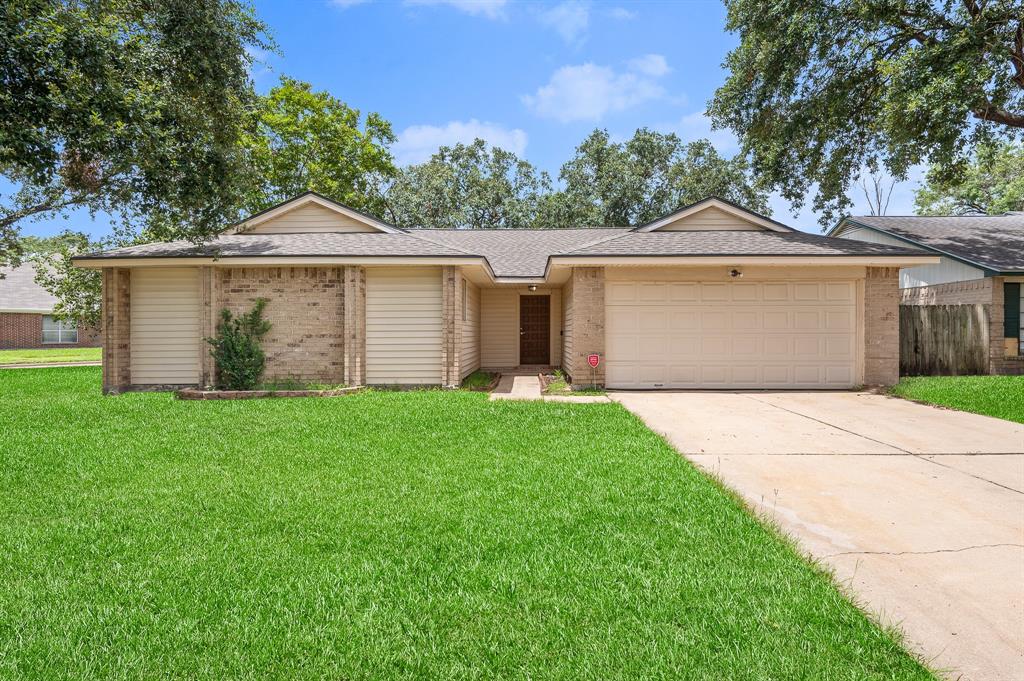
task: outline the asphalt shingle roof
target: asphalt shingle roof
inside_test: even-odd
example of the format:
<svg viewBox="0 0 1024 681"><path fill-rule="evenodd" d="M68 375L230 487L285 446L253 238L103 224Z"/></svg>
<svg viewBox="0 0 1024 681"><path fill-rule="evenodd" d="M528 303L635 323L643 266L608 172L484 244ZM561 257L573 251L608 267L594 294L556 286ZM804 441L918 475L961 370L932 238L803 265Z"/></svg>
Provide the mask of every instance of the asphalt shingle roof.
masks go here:
<svg viewBox="0 0 1024 681"><path fill-rule="evenodd" d="M404 233L357 232L349 233L319 232L321 233L241 234L223 235L201 245L186 241L158 242L110 250L83 257L124 258L155 257L200 257L319 256L464 256L469 254L433 241L416 238Z"/></svg>
<svg viewBox="0 0 1024 681"><path fill-rule="evenodd" d="M615 256L852 256L923 254L919 250L827 237L799 232L743 231L679 231L657 232L630 232L621 236L574 250L570 255Z"/></svg>
<svg viewBox="0 0 1024 681"><path fill-rule="evenodd" d="M597 256L774 256L921 255L917 250L794 232L744 231L636 232L626 228L593 228L587 229L426 230L414 228L398 234L357 233L229 234L199 246L186 241L148 244L112 250L83 257L95 258L184 257L241 257L280 256L300 257L333 256L484 257L497 277L535 278L544 276L549 257L564 255Z"/></svg>
<svg viewBox="0 0 1024 681"><path fill-rule="evenodd" d="M34 281L35 269L31 264L24 264L16 268L4 267L0 269L0 273L6 276L0 279L0 310L35 310L51 312L57 300Z"/></svg>
<svg viewBox="0 0 1024 681"><path fill-rule="evenodd" d="M998 216L955 216L937 217L915 216L896 217L884 216L859 216L846 219L848 223L870 227L936 250L961 258L997 272L1013 272L1024 271L1024 214L1012 213Z"/></svg>
<svg viewBox="0 0 1024 681"><path fill-rule="evenodd" d="M630 233L629 228L593 228L589 229L544 229L540 230L520 229L486 230L407 230L409 234L485 257L497 277L538 277L544 275L549 256L571 252L586 246Z"/></svg>

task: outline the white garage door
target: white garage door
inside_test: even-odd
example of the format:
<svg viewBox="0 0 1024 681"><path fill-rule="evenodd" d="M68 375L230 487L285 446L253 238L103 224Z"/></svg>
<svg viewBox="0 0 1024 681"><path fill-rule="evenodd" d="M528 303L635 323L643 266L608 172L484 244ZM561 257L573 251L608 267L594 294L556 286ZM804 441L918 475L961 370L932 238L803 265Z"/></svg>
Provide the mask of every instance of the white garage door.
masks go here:
<svg viewBox="0 0 1024 681"><path fill-rule="evenodd" d="M607 322L607 385L613 388L846 388L854 386L856 357L856 282L850 281L744 282L687 282L609 281L606 288Z"/></svg>
<svg viewBox="0 0 1024 681"><path fill-rule="evenodd" d="M185 385L199 383L200 337L200 285L198 268L140 268L133 271L131 276L130 317L131 338L130 347L132 383L142 385Z"/></svg>

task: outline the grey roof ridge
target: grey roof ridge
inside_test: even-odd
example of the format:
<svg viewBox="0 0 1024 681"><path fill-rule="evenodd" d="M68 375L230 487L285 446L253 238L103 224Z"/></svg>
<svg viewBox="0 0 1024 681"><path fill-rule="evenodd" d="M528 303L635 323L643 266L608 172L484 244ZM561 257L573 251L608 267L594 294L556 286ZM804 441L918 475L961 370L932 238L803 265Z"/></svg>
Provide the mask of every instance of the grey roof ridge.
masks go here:
<svg viewBox="0 0 1024 681"><path fill-rule="evenodd" d="M586 248L627 236L629 234L636 233L631 229L614 234L606 235L602 238L591 241L568 250L563 250L553 254L549 254L548 259L553 255L568 255L580 250Z"/></svg>
<svg viewBox="0 0 1024 681"><path fill-rule="evenodd" d="M874 230L905 242L921 249L930 251L941 254L960 262L980 269L986 272L998 274L999 270L950 252L935 247L905 236L893 233L883 228L858 221L854 216L847 216L840 224L847 221L862 228ZM930 217L928 216L912 216L915 217ZM831 239L831 235L835 230L829 233Z"/></svg>

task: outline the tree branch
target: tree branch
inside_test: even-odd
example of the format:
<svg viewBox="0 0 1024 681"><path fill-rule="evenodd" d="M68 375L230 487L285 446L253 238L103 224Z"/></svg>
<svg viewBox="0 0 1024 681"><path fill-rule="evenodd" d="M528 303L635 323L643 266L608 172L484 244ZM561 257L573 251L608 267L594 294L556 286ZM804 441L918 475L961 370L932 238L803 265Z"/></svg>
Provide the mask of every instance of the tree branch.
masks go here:
<svg viewBox="0 0 1024 681"><path fill-rule="evenodd" d="M981 107L974 109L972 112L975 117L982 120L998 123L1011 127L1024 128L1024 115L1010 112L1000 107L993 105L990 101L986 100Z"/></svg>
<svg viewBox="0 0 1024 681"><path fill-rule="evenodd" d="M0 218L0 230L8 228L17 222L28 217L42 213L61 210L68 207L82 203L84 198L73 198L54 202L45 202L13 211L1 217Z"/></svg>

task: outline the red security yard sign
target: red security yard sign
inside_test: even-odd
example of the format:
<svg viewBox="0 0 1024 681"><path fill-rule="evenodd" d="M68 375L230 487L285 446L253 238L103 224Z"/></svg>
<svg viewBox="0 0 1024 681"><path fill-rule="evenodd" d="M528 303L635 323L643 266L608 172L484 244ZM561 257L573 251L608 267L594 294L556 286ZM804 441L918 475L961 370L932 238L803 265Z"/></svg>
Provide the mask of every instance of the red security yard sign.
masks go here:
<svg viewBox="0 0 1024 681"><path fill-rule="evenodd" d="M597 368L600 363L600 356L597 354L588 354L587 361L591 368Z"/></svg>

